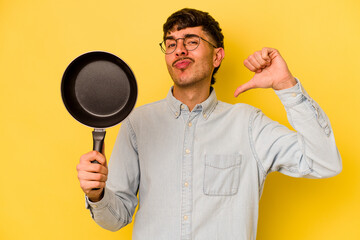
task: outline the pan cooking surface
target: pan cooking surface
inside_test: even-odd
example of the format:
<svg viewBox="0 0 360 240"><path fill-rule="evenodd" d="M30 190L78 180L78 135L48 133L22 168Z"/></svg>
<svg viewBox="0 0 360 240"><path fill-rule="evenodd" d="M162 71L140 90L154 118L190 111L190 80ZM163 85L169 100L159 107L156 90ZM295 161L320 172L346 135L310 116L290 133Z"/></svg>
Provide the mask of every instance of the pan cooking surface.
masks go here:
<svg viewBox="0 0 360 240"><path fill-rule="evenodd" d="M130 113L135 105L137 97L137 86L135 78L130 68L123 60L112 54L104 52L97 51L83 54L71 62L65 71L62 79L61 92L65 107L74 118L83 124L95 128L105 128L113 126L119 123L127 117Z"/></svg>
<svg viewBox="0 0 360 240"><path fill-rule="evenodd" d="M113 115L120 111L126 104L129 98L130 92L130 86L125 73L114 63L101 60L91 62L83 67L78 74L75 86L75 94L80 104L84 109L86 111L94 115L104 117Z"/></svg>

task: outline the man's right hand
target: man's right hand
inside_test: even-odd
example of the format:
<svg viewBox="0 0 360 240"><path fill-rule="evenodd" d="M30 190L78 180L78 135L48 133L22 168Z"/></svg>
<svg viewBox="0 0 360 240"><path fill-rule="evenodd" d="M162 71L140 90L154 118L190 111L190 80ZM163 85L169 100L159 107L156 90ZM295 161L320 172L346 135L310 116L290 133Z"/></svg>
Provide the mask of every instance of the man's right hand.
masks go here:
<svg viewBox="0 0 360 240"><path fill-rule="evenodd" d="M102 200L104 190L106 183L108 173L108 169L106 159L104 155L96 151L91 151L81 156L79 164L77 166L78 178L80 182L80 186L91 202L96 202ZM91 163L95 160L100 163Z"/></svg>

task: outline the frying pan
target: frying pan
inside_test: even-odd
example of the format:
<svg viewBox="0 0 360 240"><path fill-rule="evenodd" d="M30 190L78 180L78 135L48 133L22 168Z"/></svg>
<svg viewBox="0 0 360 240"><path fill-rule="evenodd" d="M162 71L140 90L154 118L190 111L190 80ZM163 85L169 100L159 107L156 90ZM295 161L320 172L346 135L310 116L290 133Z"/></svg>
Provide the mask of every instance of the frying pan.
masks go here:
<svg viewBox="0 0 360 240"><path fill-rule="evenodd" d="M119 123L127 117L135 106L137 95L137 84L133 73L129 66L120 58L110 53L101 51L92 51L79 56L70 63L63 74L61 85L61 92L63 103L70 114L79 122L94 129L93 133L93 149L101 153L106 132L105 128L113 126Z"/></svg>

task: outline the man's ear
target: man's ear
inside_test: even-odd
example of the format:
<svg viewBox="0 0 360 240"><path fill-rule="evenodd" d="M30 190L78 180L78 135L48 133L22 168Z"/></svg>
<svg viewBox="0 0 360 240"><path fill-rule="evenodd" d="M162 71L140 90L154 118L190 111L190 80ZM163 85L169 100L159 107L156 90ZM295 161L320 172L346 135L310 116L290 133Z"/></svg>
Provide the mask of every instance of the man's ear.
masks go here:
<svg viewBox="0 0 360 240"><path fill-rule="evenodd" d="M221 63L224 58L225 54L224 49L220 47L221 48L216 48L214 53L213 64L215 68L220 66Z"/></svg>

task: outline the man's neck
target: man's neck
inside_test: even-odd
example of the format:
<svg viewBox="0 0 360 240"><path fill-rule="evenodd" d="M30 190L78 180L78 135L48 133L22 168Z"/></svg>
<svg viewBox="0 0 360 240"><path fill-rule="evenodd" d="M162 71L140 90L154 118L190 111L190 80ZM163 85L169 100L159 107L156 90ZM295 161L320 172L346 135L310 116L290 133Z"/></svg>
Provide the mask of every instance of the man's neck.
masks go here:
<svg viewBox="0 0 360 240"><path fill-rule="evenodd" d="M202 103L203 102L209 97L210 93L210 84L209 86L197 87L180 87L176 85L174 85L173 92L173 96L177 99L183 103L187 105L190 111L198 104Z"/></svg>

